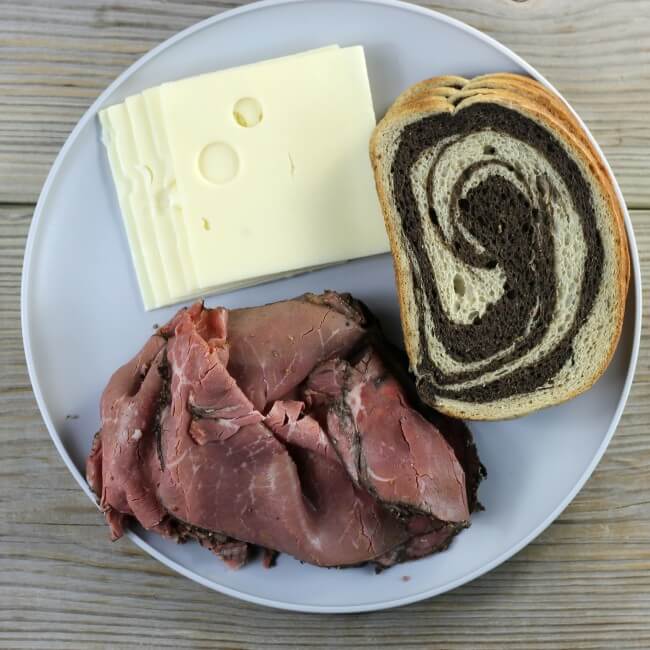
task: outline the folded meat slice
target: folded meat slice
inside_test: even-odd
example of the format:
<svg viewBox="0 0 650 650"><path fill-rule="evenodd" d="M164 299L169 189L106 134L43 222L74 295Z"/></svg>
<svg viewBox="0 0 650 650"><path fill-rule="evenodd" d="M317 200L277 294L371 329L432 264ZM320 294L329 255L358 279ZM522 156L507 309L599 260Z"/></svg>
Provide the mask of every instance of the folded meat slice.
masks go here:
<svg viewBox="0 0 650 650"><path fill-rule="evenodd" d="M393 375L388 372L377 350L370 347L364 350L354 365L346 360L330 360L317 367L307 380L304 392L306 402L316 408L351 477L385 504L399 512L424 514L443 522L463 524L469 520L469 510L464 471L452 448L436 427L409 405L404 390Z"/></svg>
<svg viewBox="0 0 650 650"><path fill-rule="evenodd" d="M102 428L95 438L86 468L89 483L98 496L115 539L123 533L124 518L132 517L147 528L180 541L195 539L237 568L247 560L254 545L265 549L265 564L271 564L276 550L320 566L349 566L371 561L382 567L442 549L468 523L471 495L466 486L477 484L481 477L465 476L463 466L474 472L471 436L458 428L454 444L466 452L460 462L437 428L412 408L398 380L388 371L375 347L370 346L364 309L350 298L329 292L292 301L251 310L205 309L200 303L180 312L148 342L138 356L114 374L101 399ZM303 333L301 345L292 339Z"/></svg>
<svg viewBox="0 0 650 650"><path fill-rule="evenodd" d="M359 513L368 542L368 557L380 568L386 568L396 563L425 556L448 547L453 537L467 524L441 522L424 515L412 515L405 517L398 517L370 492L363 488L356 490L355 495L364 497L360 505L358 501L350 504L349 491L350 476L343 468L336 449L315 418L302 414L305 403L297 401L277 401L265 421L276 435L288 445L299 469L304 492L316 509L322 512L335 512L339 517L347 511L357 510L359 505L371 510L376 518L376 527L368 529L362 508ZM378 547L373 543L379 531L387 525L386 519L393 518L393 526L398 520L403 527L400 541L382 554L377 554ZM334 520L330 522L332 531L336 531L344 522ZM329 541L337 543L336 534Z"/></svg>
<svg viewBox="0 0 650 650"><path fill-rule="evenodd" d="M307 294L295 299L252 308L232 310L229 315L228 341L230 350L229 372L256 408L262 411L275 400L283 398L292 392L307 376L318 363L334 357L345 358L359 343L366 334L364 313L360 305L348 295L329 291L319 295Z"/></svg>
<svg viewBox="0 0 650 650"><path fill-rule="evenodd" d="M102 423L102 428L94 439L86 470L89 485L100 498L100 504L106 515L114 540L123 534L124 516L133 516L147 528L155 528L165 519L166 513L159 503L156 492L156 483L160 475L155 450L155 440L151 433L163 384L160 368L164 361L164 340L154 335L137 356L114 373L102 397L100 408Z"/></svg>

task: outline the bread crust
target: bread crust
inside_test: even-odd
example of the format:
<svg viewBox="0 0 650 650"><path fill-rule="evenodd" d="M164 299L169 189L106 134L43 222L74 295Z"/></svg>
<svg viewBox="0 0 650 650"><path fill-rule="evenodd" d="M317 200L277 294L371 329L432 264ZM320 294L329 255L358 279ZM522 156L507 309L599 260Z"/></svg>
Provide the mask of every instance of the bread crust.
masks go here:
<svg viewBox="0 0 650 650"><path fill-rule="evenodd" d="M612 180L600 155L578 121L560 98L535 80L511 73L497 73L468 80L455 76L435 77L416 84L401 94L375 129L370 142L370 153L378 194L393 255L393 260L404 340L412 371L416 371L419 358L419 328L416 320L410 317L409 297L412 271L396 227L399 217L394 211L383 176L382 165L382 152L386 147L385 137L399 126L442 112L457 112L476 102L494 103L515 110L532 119L554 134L595 185L612 218L612 226L616 265L616 304L612 306L612 316L615 320L614 333L600 365L580 386L550 400L541 399L539 404L532 407L511 405L507 409L508 398L489 403L474 403L443 400L431 405L447 415L478 420L487 420L511 418L566 401L591 388L608 366L613 356L622 331L630 273L629 253L622 207L617 197Z"/></svg>

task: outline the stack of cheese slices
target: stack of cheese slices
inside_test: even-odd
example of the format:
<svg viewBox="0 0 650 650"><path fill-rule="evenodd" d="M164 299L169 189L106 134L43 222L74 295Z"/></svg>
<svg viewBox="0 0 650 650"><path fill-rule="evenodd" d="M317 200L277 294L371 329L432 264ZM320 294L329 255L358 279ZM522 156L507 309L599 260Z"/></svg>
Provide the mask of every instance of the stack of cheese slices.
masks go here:
<svg viewBox="0 0 650 650"><path fill-rule="evenodd" d="M150 309L209 292L229 290L324 265L388 251L388 243L374 187L366 146L376 122L362 47L330 47L166 83L133 96L100 112L103 135L145 308Z"/></svg>
<svg viewBox="0 0 650 650"><path fill-rule="evenodd" d="M503 73L468 79L450 76L434 78L415 85L400 96L378 126L371 141L371 156L394 259L406 345L422 398L447 414L476 419L514 417L567 399L589 388L608 366L621 331L629 274L628 248L620 205L603 161L575 116L554 93L527 77Z"/></svg>

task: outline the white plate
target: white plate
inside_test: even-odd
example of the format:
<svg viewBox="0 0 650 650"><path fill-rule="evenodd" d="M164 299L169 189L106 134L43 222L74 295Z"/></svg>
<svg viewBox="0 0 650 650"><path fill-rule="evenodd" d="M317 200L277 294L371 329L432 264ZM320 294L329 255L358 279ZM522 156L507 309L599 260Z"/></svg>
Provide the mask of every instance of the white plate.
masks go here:
<svg viewBox="0 0 650 650"><path fill-rule="evenodd" d="M176 308L144 313L95 118L98 109L163 81L330 44L364 45L377 113L380 117L398 93L410 84L435 74L452 73L469 76L492 71L521 71L547 83L531 66L490 38L454 20L418 7L386 0L340 0L297 2L283 0L250 5L216 16L178 34L139 60L107 89L77 124L50 172L37 205L26 249L22 291L23 332L27 361L35 395L54 444L84 492L93 498L83 477L85 459L98 426L98 398L111 372L138 350L156 323L163 323ZM276 568L266 571L256 562L235 573L197 545L178 546L141 530L129 534L133 542L168 566L207 587L253 602L288 609L317 612L347 612L379 609L412 602L450 590L493 568L527 544L559 515L591 474L611 438L627 398L638 353L641 308L639 262L630 221L626 213L633 272L624 332L615 357L604 377L588 393L564 405L518 420L472 426L489 476L479 492L486 511L474 517L472 527L457 538L447 552L375 575L371 567L331 571L301 564L282 555ZM209 304L253 305L326 288L349 291L367 302L380 315L394 338L400 338L397 306L390 257L382 256L210 299Z"/></svg>

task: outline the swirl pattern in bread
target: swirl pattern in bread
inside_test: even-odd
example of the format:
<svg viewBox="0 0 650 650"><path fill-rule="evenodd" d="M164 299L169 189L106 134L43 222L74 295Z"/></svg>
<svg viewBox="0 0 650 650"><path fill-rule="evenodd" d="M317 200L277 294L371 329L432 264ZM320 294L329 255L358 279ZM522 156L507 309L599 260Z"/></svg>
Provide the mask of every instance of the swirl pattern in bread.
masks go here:
<svg viewBox="0 0 650 650"><path fill-rule="evenodd" d="M371 156L394 259L406 346L422 399L447 414L474 419L493 419L518 416L568 399L589 388L603 372L612 356L621 331L629 273L627 243L620 206L603 162L577 120L560 99L534 80L513 74L493 74L469 80L450 76L430 79L407 90L396 101L376 129L371 144Z"/></svg>

